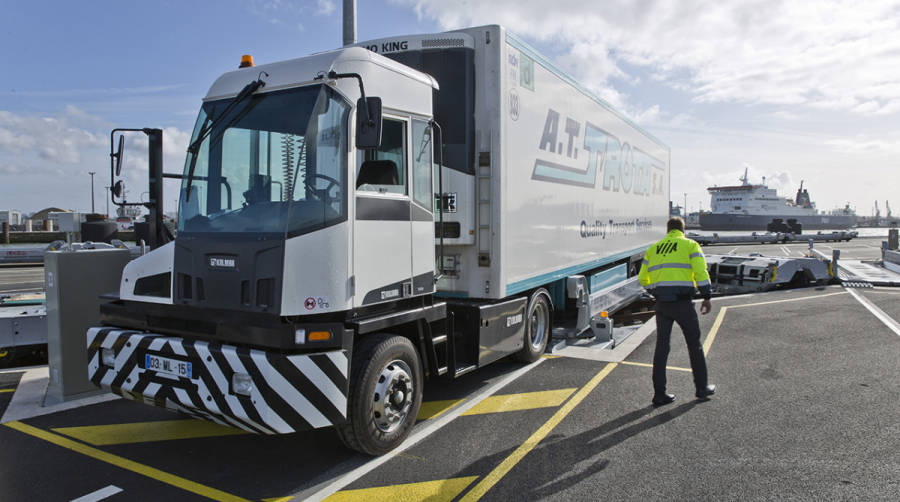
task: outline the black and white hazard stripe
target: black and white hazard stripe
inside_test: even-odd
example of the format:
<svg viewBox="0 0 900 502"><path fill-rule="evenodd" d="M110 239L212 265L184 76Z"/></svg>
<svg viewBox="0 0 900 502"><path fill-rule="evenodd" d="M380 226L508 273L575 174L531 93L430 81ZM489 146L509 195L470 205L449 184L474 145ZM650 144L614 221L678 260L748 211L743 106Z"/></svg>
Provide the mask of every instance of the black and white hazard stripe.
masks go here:
<svg viewBox="0 0 900 502"><path fill-rule="evenodd" d="M324 427L344 422L346 418L349 362L348 354L341 350L312 354L284 354L197 340L191 340L111 327L93 327L87 333L89 379L96 385L128 398L256 433L279 434ZM190 379L144 368L146 353L191 363L192 373ZM249 375L253 383L250 396L234 394L231 388L232 376L237 373ZM115 353L114 368L102 364L100 351L110 347Z"/></svg>

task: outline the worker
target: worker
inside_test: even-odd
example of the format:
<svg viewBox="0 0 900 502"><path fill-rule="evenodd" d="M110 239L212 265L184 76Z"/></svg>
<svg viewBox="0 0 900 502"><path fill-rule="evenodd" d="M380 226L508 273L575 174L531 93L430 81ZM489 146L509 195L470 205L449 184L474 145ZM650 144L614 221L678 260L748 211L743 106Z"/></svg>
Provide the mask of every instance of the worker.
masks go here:
<svg viewBox="0 0 900 502"><path fill-rule="evenodd" d="M715 392L716 386L708 383L708 375L703 349L701 345L699 321L692 299L697 287L703 299L699 312L705 315L711 311L711 289L706 262L699 244L684 235L684 219L672 216L667 223L667 235L646 251L639 274L639 282L654 295L656 302L657 340L653 363L652 377L654 389L653 405L660 406L673 402L676 395L666 392L666 367L670 346L670 339L673 323L677 322L683 332L689 353L697 399L706 400Z"/></svg>

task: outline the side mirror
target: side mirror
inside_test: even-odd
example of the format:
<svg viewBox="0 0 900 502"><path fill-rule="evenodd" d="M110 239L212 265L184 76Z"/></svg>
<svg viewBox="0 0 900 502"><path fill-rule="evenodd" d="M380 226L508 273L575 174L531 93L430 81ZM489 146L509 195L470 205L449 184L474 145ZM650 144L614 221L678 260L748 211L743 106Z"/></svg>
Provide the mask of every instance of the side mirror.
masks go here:
<svg viewBox="0 0 900 502"><path fill-rule="evenodd" d="M365 101L361 98L357 101L356 118L356 148L361 149L376 149L381 145L382 127L382 103L380 97L367 97Z"/></svg>
<svg viewBox="0 0 900 502"><path fill-rule="evenodd" d="M118 145L117 151L114 155L115 159L115 175L120 177L123 163L124 145L124 135L120 135Z"/></svg>
<svg viewBox="0 0 900 502"><path fill-rule="evenodd" d="M122 180L118 180L114 185L112 189L112 193L117 197L121 197L124 192L124 184Z"/></svg>

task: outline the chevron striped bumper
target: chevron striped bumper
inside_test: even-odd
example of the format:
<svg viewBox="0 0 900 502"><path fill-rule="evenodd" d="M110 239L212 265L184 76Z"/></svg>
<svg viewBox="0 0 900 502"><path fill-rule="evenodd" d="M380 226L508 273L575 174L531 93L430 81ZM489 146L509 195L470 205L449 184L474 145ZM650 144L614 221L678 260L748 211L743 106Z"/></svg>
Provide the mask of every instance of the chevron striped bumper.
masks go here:
<svg viewBox="0 0 900 502"><path fill-rule="evenodd" d="M257 433L278 434L324 427L344 422L346 418L349 363L348 354L341 350L312 354L290 355L280 353L109 327L93 327L87 333L89 379L96 385L127 398ZM191 364L190 377L180 377L144 367L148 355ZM233 393L232 378L235 373L249 375L252 381L249 396ZM101 349L113 349L116 361L112 367L102 364Z"/></svg>

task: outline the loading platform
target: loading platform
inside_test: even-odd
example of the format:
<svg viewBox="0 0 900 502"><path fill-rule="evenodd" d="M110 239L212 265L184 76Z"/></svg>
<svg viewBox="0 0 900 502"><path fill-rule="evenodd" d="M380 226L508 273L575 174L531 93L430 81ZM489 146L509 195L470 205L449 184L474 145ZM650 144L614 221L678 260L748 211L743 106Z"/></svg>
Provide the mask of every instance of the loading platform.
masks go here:
<svg viewBox="0 0 900 502"><path fill-rule="evenodd" d="M688 231L687 236L704 246L724 244L767 244L797 242L834 242L849 241L858 237L858 231L842 231L820 232L814 234L774 233L760 233L754 232L750 234L736 235L721 235L717 233L709 234L700 234Z"/></svg>
<svg viewBox="0 0 900 502"><path fill-rule="evenodd" d="M839 278L843 283L859 287L880 286L900 286L900 273L894 271L890 269L870 263L857 260L841 260L839 266Z"/></svg>

